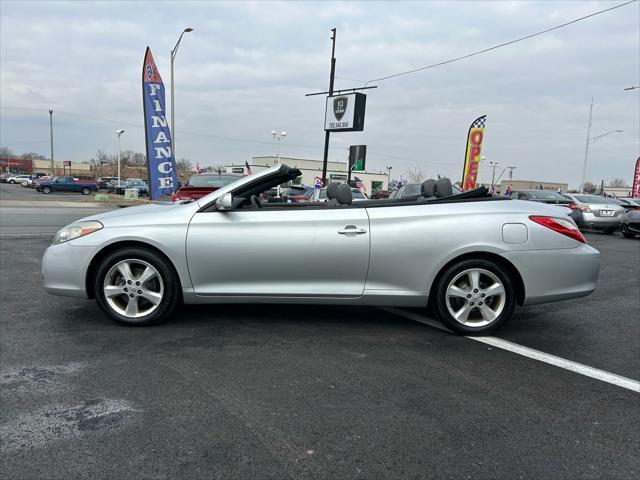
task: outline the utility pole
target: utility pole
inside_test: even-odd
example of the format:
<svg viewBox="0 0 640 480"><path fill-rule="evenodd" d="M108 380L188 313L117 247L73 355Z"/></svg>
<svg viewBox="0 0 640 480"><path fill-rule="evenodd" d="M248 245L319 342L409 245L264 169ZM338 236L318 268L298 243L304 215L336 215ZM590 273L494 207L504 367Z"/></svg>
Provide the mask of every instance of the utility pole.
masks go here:
<svg viewBox="0 0 640 480"><path fill-rule="evenodd" d="M330 72L329 96L330 98L333 94L335 71L335 62L336 64L335 53L336 27L331 29L332 34L331 38L332 42L331 70ZM327 178L326 180L327 172L328 152L330 132L326 129L325 133L324 152L323 157L322 180L324 185L327 186Z"/></svg>
<svg viewBox="0 0 640 480"><path fill-rule="evenodd" d="M50 158L51 162L50 169L50 175L54 176L54 159L53 138L53 127L52 120L53 110L49 108L50 122Z"/></svg>
<svg viewBox="0 0 640 480"><path fill-rule="evenodd" d="M513 170L517 168L516 166L508 166L507 168L509 171L509 180L510 182L513 178Z"/></svg>
<svg viewBox="0 0 640 480"><path fill-rule="evenodd" d="M580 187L580 193L584 192L583 191L586 180L586 174L588 157L588 153L590 141L590 134L592 123L592 116L594 100L592 96L590 107L588 125L586 138L585 145L585 150L583 166L582 177Z"/></svg>

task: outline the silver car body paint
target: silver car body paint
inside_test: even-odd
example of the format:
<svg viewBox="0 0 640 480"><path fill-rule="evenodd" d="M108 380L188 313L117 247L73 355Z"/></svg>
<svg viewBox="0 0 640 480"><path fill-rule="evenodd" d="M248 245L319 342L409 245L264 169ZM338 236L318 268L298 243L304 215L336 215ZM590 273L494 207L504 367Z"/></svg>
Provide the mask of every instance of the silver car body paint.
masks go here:
<svg viewBox="0 0 640 480"><path fill-rule="evenodd" d="M579 195L567 194L579 206L589 206L590 212L577 211L572 216L580 227L605 228L618 228L622 222L625 212L625 208L612 202L606 202L607 199L598 196L598 203L593 203L581 201L578 197L592 197L593 195ZM614 213L611 215L603 215L602 211L609 211Z"/></svg>
<svg viewBox="0 0 640 480"><path fill-rule="evenodd" d="M185 303L316 303L413 306L426 305L428 294L438 274L449 263L462 255L495 254L510 262L522 278L525 289L525 305L588 295L595 289L599 266L599 253L591 247L531 221L529 215L564 216L557 207L534 202L514 200L405 204L377 202L376 206L271 208L224 211L200 211L221 196L271 173L280 167L274 167L243 178L196 201L131 207L85 218L102 222L105 228L86 236L49 247L45 253L42 268L45 286L49 293L86 298L87 273L92 261L107 247L127 242L150 245L163 253L171 262L180 279ZM505 241L504 225L518 224L517 241Z"/></svg>

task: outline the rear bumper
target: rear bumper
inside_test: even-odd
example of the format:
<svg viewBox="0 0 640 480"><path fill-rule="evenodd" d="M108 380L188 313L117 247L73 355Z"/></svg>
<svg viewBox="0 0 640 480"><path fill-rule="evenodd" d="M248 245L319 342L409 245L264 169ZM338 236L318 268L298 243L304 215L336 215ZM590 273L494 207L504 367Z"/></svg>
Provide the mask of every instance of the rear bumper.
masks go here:
<svg viewBox="0 0 640 480"><path fill-rule="evenodd" d="M606 217L601 217L597 216L592 213L585 213L579 212L576 216L572 215L572 217L578 226L582 228L592 228L597 229L614 228L618 228L622 221L622 216Z"/></svg>
<svg viewBox="0 0 640 480"><path fill-rule="evenodd" d="M525 288L525 305L529 305L582 297L591 294L596 288L599 266L600 253L596 249L581 243L578 247L569 249L505 252L503 256L515 266L522 277Z"/></svg>

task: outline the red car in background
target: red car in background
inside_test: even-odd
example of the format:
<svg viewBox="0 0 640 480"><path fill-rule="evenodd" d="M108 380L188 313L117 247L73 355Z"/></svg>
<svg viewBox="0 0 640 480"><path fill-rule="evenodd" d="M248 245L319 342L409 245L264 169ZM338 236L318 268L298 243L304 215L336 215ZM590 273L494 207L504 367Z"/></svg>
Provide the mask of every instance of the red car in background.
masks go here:
<svg viewBox="0 0 640 480"><path fill-rule="evenodd" d="M227 185L243 177L239 174L223 173L200 173L192 176L172 197L172 201L198 199Z"/></svg>

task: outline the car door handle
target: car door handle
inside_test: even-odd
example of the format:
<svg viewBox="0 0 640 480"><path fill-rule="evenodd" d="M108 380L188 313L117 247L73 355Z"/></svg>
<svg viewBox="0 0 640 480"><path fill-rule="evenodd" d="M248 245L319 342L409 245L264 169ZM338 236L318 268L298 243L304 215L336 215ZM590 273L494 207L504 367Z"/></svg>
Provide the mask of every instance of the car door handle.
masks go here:
<svg viewBox="0 0 640 480"><path fill-rule="evenodd" d="M345 229L338 230L338 234L346 235L353 234L364 234L368 231L364 228L357 228L356 226L352 225L348 225L343 228Z"/></svg>

